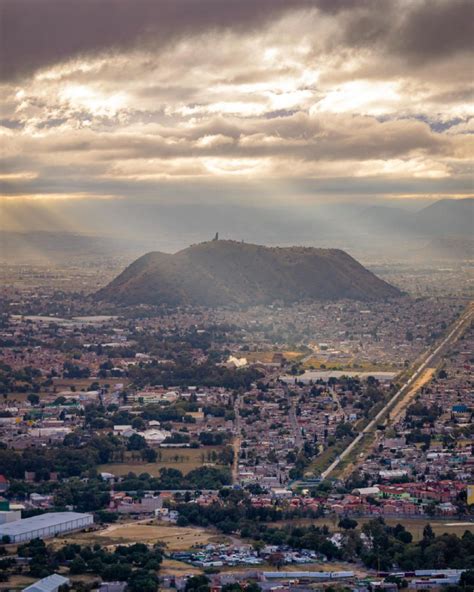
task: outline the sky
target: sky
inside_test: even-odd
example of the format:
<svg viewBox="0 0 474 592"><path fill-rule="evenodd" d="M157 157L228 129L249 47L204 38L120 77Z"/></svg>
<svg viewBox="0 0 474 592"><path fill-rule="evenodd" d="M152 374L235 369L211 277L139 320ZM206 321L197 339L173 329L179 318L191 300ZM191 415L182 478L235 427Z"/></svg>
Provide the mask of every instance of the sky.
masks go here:
<svg viewBox="0 0 474 592"><path fill-rule="evenodd" d="M473 66L474 2L467 0L0 0L1 30L0 201L21 204L23 209L56 200L81 200L84 205L107 199L109 208L126 203L129 210L144 203L167 206L230 204L234 207L302 208L314 203L373 201L388 203L472 196Z"/></svg>

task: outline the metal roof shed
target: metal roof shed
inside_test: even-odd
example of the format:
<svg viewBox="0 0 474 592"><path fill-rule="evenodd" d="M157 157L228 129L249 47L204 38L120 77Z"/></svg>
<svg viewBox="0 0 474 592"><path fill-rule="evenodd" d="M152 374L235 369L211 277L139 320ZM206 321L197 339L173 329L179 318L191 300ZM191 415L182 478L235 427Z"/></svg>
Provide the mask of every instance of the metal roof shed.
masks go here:
<svg viewBox="0 0 474 592"><path fill-rule="evenodd" d="M65 585L70 583L70 580L67 578L58 574L53 574L36 582L25 588L24 588L23 592L57 592L61 586Z"/></svg>
<svg viewBox="0 0 474 592"><path fill-rule="evenodd" d="M92 514L72 512L52 512L0 525L0 538L7 535L12 543L24 542L36 538L48 538L64 532L70 532L81 529L93 524L93 518Z"/></svg>

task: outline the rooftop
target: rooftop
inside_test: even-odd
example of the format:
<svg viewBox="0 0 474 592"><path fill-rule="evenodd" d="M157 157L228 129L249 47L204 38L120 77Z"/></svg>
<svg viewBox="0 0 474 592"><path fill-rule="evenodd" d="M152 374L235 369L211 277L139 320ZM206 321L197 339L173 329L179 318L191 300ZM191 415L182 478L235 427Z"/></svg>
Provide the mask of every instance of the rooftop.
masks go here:
<svg viewBox="0 0 474 592"><path fill-rule="evenodd" d="M36 582L25 588L23 592L49 592L57 590L61 586L69 583L69 579L65 577L58 574L53 574Z"/></svg>
<svg viewBox="0 0 474 592"><path fill-rule="evenodd" d="M73 512L54 512L52 513L47 513L1 525L0 530L1 535L18 535L32 531L61 524L69 521L82 519L93 515L90 514Z"/></svg>

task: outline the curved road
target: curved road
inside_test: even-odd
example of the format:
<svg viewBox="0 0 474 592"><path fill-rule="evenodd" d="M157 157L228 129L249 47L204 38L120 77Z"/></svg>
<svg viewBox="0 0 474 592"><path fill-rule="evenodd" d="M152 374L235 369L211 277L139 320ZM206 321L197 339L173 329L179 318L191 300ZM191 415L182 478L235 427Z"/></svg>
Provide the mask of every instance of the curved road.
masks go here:
<svg viewBox="0 0 474 592"><path fill-rule="evenodd" d="M373 430L387 412L416 380L421 374L446 347L457 340L467 324L471 322L473 314L473 303L470 303L465 311L460 317L448 334L435 349L429 353L414 370L411 376L401 387L374 418L372 419L362 431L346 448L326 470L321 473L321 477L325 479L329 476L345 457L358 445L365 435Z"/></svg>

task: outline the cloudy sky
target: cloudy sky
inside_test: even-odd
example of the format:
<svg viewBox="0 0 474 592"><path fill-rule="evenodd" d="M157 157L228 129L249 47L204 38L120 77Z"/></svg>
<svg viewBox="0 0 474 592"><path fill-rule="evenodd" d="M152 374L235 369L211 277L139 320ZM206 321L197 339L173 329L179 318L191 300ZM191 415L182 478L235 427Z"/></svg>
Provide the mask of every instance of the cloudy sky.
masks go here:
<svg viewBox="0 0 474 592"><path fill-rule="evenodd" d="M472 53L474 2L467 0L0 0L1 14L1 188L4 202L67 199L149 201L160 203L232 203L294 206L314 201L413 198L463 197L472 193Z"/></svg>

